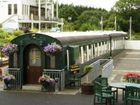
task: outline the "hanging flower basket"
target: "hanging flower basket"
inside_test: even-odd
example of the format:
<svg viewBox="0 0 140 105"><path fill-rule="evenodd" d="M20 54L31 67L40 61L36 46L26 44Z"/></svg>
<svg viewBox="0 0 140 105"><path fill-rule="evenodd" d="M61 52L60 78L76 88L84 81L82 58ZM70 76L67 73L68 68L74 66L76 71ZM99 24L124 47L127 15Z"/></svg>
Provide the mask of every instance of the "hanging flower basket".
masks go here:
<svg viewBox="0 0 140 105"><path fill-rule="evenodd" d="M17 45L16 44L12 44L10 43L6 45L2 48L2 52L7 56L10 56L8 55L17 51Z"/></svg>
<svg viewBox="0 0 140 105"><path fill-rule="evenodd" d="M53 56L60 52L61 52L62 48L59 44L53 43L49 44L48 45L43 48L45 49L43 49L45 53L49 56Z"/></svg>

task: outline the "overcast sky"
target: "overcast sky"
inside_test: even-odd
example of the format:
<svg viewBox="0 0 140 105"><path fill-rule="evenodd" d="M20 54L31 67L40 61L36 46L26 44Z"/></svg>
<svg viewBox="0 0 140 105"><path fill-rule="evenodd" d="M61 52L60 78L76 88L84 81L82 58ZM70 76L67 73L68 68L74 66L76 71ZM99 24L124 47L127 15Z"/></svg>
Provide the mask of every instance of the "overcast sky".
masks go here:
<svg viewBox="0 0 140 105"><path fill-rule="evenodd" d="M59 4L63 3L64 4L72 4L73 3L75 5L80 5L89 6L97 8L103 8L107 10L110 10L112 6L113 7L115 5L116 1L119 1L117 0L58 0Z"/></svg>

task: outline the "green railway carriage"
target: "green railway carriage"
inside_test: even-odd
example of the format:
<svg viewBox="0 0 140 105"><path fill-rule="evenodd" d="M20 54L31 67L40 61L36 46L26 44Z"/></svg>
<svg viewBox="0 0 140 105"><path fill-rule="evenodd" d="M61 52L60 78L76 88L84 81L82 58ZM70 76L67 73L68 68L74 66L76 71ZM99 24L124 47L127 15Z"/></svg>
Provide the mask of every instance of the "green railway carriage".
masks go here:
<svg viewBox="0 0 140 105"><path fill-rule="evenodd" d="M116 54L116 52L120 51L125 48L124 47L124 39L126 35L127 34L123 32L109 31L105 31L103 32L73 32L43 33L29 33L19 36L11 41L11 43L17 44L18 48L17 52L10 54L9 59L9 68L18 68L21 72L21 76L19 77L22 85L25 84L37 84L39 76L41 76L45 71L46 70L52 71L59 70L64 70L65 74L65 79L64 84L67 85L69 77L67 74L71 71L71 67L75 66L81 71L77 71L81 73L85 64L89 64L92 62L101 58L108 58ZM61 49L58 53L53 53L53 55L46 54L46 52L44 52L44 47L52 44L53 44L61 46Z"/></svg>

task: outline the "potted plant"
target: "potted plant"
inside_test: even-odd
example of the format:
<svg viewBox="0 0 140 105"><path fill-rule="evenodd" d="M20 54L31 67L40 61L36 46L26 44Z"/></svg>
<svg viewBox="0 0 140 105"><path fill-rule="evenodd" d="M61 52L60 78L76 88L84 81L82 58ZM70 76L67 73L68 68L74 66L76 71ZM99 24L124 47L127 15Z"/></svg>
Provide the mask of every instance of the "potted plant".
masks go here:
<svg viewBox="0 0 140 105"><path fill-rule="evenodd" d="M38 81L42 86L42 91L54 91L55 89L55 80L49 76L45 74L43 74L43 75L39 77Z"/></svg>
<svg viewBox="0 0 140 105"><path fill-rule="evenodd" d="M5 89L11 89L12 88L11 85L12 81L15 80L15 76L10 74L5 74L5 76L3 78L5 86L6 86Z"/></svg>
<svg viewBox="0 0 140 105"><path fill-rule="evenodd" d="M17 51L17 45L15 44L10 43L6 45L2 48L2 52L7 56L10 56L8 55Z"/></svg>
<svg viewBox="0 0 140 105"><path fill-rule="evenodd" d="M49 56L53 56L60 52L62 49L62 48L58 43L57 45L54 41L54 43L49 44L43 48L43 51Z"/></svg>
<svg viewBox="0 0 140 105"><path fill-rule="evenodd" d="M84 68L84 73L86 80L81 86L82 95L83 94L93 94L93 84L89 82L89 80L88 73L94 68L90 65L86 65Z"/></svg>
<svg viewBox="0 0 140 105"><path fill-rule="evenodd" d="M124 74L123 78L122 79L124 80L121 80L125 82L129 82L131 81L128 79L133 78L133 80L130 80L132 81L130 82L135 81L140 78L140 74L132 72Z"/></svg>

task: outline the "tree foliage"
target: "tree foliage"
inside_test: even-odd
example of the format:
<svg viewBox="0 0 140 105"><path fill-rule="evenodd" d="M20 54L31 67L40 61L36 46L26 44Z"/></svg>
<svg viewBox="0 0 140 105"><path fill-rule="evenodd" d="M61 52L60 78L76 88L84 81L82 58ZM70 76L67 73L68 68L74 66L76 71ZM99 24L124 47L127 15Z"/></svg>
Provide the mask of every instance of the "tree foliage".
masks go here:
<svg viewBox="0 0 140 105"><path fill-rule="evenodd" d="M140 9L140 0L119 0L115 5L113 9L113 10L118 17L118 24L119 24L121 29L125 31L129 31L129 19L131 15L132 19L132 27L134 28L132 28L134 32L140 32L140 29L137 27L140 27L140 24L137 23L140 23L140 13L139 15Z"/></svg>
<svg viewBox="0 0 140 105"><path fill-rule="evenodd" d="M70 29L70 31L77 30L83 31L90 30L100 30L101 25L100 27L101 15L103 18L103 22L105 31L106 30L114 30L115 28L115 18L116 16L116 20L117 26L116 24L117 30L122 30L128 32L129 30L129 23L130 15L132 18L132 28L133 32L140 32L140 28L139 30L140 24L137 23L140 23L140 0L119 0L114 6L110 12L109 10L109 12L103 9L94 8L88 7L78 6L74 6L72 3L71 5L61 4L59 7L59 16L60 18L64 18L65 21L64 26L66 30Z"/></svg>
<svg viewBox="0 0 140 105"><path fill-rule="evenodd" d="M64 18L65 21L64 28L65 31L69 31L66 29L70 29L70 31L77 30L83 31L92 30L96 30L100 29L100 23L99 25L101 17L101 16L105 16L108 12L102 9L97 9L89 7L77 6L72 5L74 4L68 5L61 4L59 7L60 7L59 10L59 16L60 18ZM69 25L73 25L71 27L71 29Z"/></svg>

